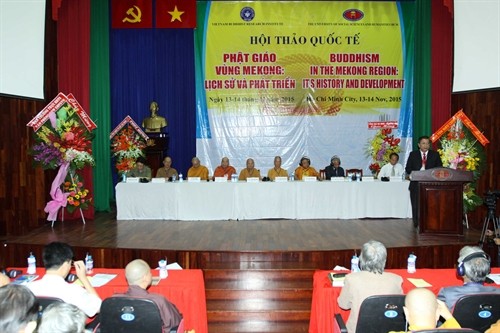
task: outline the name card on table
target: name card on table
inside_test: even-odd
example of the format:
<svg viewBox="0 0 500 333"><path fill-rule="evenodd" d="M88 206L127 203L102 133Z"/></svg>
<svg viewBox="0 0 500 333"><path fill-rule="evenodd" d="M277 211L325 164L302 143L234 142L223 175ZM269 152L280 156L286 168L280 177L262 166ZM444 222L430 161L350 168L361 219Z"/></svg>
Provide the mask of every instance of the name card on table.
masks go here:
<svg viewBox="0 0 500 333"><path fill-rule="evenodd" d="M286 177L275 177L275 180L273 181L278 182L287 182L288 180L288 178Z"/></svg>
<svg viewBox="0 0 500 333"><path fill-rule="evenodd" d="M302 178L304 180L302 181L309 182L316 182L317 180L317 178L313 176L306 176Z"/></svg>
<svg viewBox="0 0 500 333"><path fill-rule="evenodd" d="M166 181L166 179L162 177L157 177L159 178L152 178L152 183L165 183Z"/></svg>
<svg viewBox="0 0 500 333"><path fill-rule="evenodd" d="M188 180L188 182L193 183L197 183L201 182L201 177L190 177L186 180Z"/></svg>
<svg viewBox="0 0 500 333"><path fill-rule="evenodd" d="M227 182L227 178L225 177L215 177L214 180L214 182L220 183L221 182Z"/></svg>
<svg viewBox="0 0 500 333"><path fill-rule="evenodd" d="M391 176L390 179L391 182L402 182L403 180L401 176Z"/></svg>
<svg viewBox="0 0 500 333"><path fill-rule="evenodd" d="M363 182L372 182L374 181L374 177L372 176L364 176L362 179Z"/></svg>
<svg viewBox="0 0 500 333"><path fill-rule="evenodd" d="M343 177L332 177L331 180L333 182L344 182L346 179Z"/></svg>
<svg viewBox="0 0 500 333"><path fill-rule="evenodd" d="M128 177L126 180L127 183L139 183L140 178L138 177Z"/></svg>
<svg viewBox="0 0 500 333"><path fill-rule="evenodd" d="M259 177L248 177L247 180L248 183L258 183L259 181Z"/></svg>

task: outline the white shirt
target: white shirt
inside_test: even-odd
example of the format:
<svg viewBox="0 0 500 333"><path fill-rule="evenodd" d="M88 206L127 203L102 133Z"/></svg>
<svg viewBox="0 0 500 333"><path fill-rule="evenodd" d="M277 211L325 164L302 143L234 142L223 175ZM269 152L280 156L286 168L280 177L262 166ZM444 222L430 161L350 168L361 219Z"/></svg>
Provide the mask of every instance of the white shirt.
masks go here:
<svg viewBox="0 0 500 333"><path fill-rule="evenodd" d="M80 309L89 317L93 317L100 309L102 300L97 296L88 292L87 290L80 286L75 284L71 284L65 281L61 276L53 274L45 274L42 279L31 282L26 285L32 291L35 296L53 297L58 298L65 302L76 306Z"/></svg>
<svg viewBox="0 0 500 333"><path fill-rule="evenodd" d="M385 177L391 177L393 166L391 163L386 163L381 169L378 175L378 178ZM393 176L397 177L401 177L403 174L404 170L403 166L399 163L396 163L394 166L395 175Z"/></svg>

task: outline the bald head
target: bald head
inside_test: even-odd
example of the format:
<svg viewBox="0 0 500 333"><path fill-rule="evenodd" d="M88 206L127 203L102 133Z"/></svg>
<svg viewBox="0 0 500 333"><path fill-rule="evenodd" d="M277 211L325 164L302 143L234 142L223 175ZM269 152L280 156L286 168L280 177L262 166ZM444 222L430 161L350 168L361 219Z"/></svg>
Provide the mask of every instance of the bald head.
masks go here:
<svg viewBox="0 0 500 333"><path fill-rule="evenodd" d="M437 298L433 292L425 288L417 288L410 291L405 298L405 314L410 326L425 328L435 328L437 320L439 319L439 315Z"/></svg>
<svg viewBox="0 0 500 333"><path fill-rule="evenodd" d="M132 261L126 266L125 271L126 278L129 285L140 285L144 277L150 274L150 269L149 265L145 261L140 259L137 259Z"/></svg>

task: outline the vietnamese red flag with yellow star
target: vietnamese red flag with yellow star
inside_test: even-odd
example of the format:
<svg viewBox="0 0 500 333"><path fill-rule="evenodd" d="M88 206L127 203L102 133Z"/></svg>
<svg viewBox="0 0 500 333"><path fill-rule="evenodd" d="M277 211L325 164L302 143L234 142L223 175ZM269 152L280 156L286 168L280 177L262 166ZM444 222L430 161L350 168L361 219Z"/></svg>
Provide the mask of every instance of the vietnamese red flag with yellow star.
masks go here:
<svg viewBox="0 0 500 333"><path fill-rule="evenodd" d="M156 0L156 28L196 28L196 0Z"/></svg>
<svg viewBox="0 0 500 333"><path fill-rule="evenodd" d="M152 0L111 0L112 28L152 28L152 20L153 16L152 9Z"/></svg>

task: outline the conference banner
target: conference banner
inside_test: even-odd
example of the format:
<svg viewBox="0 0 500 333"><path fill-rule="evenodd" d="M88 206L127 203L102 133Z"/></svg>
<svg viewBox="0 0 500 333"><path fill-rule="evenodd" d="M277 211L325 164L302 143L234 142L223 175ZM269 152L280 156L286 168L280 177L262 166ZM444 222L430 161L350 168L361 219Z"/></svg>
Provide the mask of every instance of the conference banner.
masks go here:
<svg viewBox="0 0 500 333"><path fill-rule="evenodd" d="M320 170L328 165L333 154L340 156L344 168L362 168L369 174L368 166L373 162L370 150L376 140L380 139L380 131L391 134L391 142L396 142L401 153L400 160L403 164L411 148L411 131L413 111L413 45L414 19L413 2L381 2L327 1L281 2L265 1L246 2L214 1L201 6L198 2L198 14L196 55L197 93L197 156L213 172L223 156L227 156L238 171L245 167L246 158L252 158L263 175L272 167L274 155L282 156L284 169L294 170L303 155L310 157L313 166Z"/></svg>

